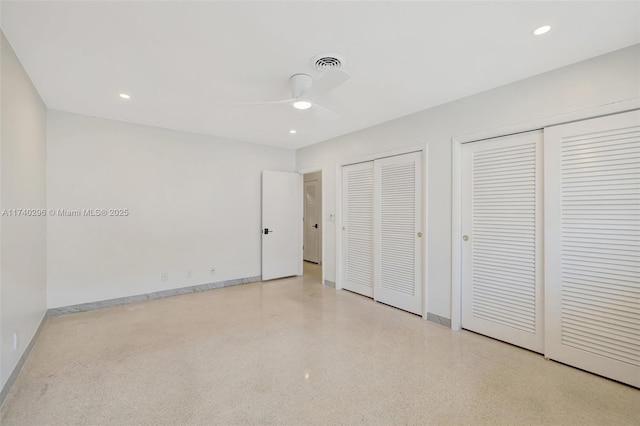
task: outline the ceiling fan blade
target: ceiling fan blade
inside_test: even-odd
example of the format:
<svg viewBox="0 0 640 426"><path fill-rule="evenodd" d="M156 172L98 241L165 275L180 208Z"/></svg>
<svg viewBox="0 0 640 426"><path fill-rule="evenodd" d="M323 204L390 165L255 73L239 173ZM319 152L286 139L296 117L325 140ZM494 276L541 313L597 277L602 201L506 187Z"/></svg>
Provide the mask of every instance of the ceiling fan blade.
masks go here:
<svg viewBox="0 0 640 426"><path fill-rule="evenodd" d="M306 99L307 99L312 101L321 96L335 89L347 81L351 76L350 74L340 69L331 69L322 77L316 81L314 81L311 88L300 97Z"/></svg>
<svg viewBox="0 0 640 426"><path fill-rule="evenodd" d="M333 121L339 119L339 114L332 110L316 103L314 103L312 108L311 108L315 116L322 120L327 121Z"/></svg>
<svg viewBox="0 0 640 426"><path fill-rule="evenodd" d="M290 104L292 103L296 100L292 98L291 99L287 99L274 101L263 101L255 102L241 103L233 104L233 106L244 106L265 105L269 105L286 104Z"/></svg>

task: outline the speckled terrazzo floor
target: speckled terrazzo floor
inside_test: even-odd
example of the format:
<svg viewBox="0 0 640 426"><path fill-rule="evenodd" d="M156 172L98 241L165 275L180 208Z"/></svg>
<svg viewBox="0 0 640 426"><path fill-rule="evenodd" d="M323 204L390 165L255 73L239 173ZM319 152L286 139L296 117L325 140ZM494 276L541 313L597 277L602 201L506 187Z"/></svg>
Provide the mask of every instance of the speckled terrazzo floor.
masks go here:
<svg viewBox="0 0 640 426"><path fill-rule="evenodd" d="M457 332L348 292L321 286L316 266L306 265L306 276L240 286L69 315L48 319L31 355L1 409L1 425L101 425L320 424L444 424L551 424L640 425L640 391L545 359L541 356L470 332Z"/></svg>

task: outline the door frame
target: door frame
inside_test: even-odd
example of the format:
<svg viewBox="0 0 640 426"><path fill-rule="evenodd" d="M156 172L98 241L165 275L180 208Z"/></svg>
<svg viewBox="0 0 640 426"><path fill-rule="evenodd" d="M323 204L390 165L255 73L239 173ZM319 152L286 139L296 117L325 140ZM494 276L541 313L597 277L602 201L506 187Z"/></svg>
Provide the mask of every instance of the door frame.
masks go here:
<svg viewBox="0 0 640 426"><path fill-rule="evenodd" d="M423 230L421 263L422 261L422 274L421 278L422 292L422 319L427 320L427 312L428 268L428 240L429 234L428 211L428 153L429 143L427 143L355 157L351 159L342 161L336 163L336 180L335 184L336 192L335 223L335 245L336 251L335 280L335 286L336 290L343 290L343 285L342 281L343 275L343 262L344 260L342 230L343 226L342 207L342 168L348 165L372 161L383 158L416 152L421 152L422 170L422 224ZM323 242L323 253L324 251L324 240Z"/></svg>
<svg viewBox="0 0 640 426"><path fill-rule="evenodd" d="M326 263L325 258L325 250L326 246L325 237L325 226L324 222L325 208L325 172L322 167L318 168L313 168L300 170L296 172L301 176L300 192L301 196L301 212L304 218L304 175L309 173L320 172L321 175L320 180L321 192L320 203L321 203L320 207L321 215L320 219L321 223L320 235L321 247L321 259L320 263L321 269L321 276L322 284L325 285L325 267ZM304 239L304 220L302 222L301 235L300 256L302 266L304 263L304 253L303 249ZM301 275L304 273L301 270Z"/></svg>
<svg viewBox="0 0 640 426"><path fill-rule="evenodd" d="M545 117L511 126L457 136L451 138L452 172L452 202L451 209L452 213L451 242L451 329L455 331L461 330L462 316L462 231L462 148L463 144L538 130L544 131L545 127L554 126L587 119L630 111L640 108L640 98L637 98L604 105L600 105L564 114ZM543 134L543 150L544 148L544 132ZM544 279L543 281L543 294L544 292Z"/></svg>

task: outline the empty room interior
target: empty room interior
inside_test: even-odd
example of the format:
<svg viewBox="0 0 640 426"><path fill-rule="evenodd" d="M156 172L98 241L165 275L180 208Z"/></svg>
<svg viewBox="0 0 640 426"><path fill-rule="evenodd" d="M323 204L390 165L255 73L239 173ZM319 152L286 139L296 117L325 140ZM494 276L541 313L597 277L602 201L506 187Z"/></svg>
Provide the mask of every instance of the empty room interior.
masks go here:
<svg viewBox="0 0 640 426"><path fill-rule="evenodd" d="M357 424L376 425L547 424L640 425L640 1L8 1L0 1L0 425L58 425Z"/></svg>

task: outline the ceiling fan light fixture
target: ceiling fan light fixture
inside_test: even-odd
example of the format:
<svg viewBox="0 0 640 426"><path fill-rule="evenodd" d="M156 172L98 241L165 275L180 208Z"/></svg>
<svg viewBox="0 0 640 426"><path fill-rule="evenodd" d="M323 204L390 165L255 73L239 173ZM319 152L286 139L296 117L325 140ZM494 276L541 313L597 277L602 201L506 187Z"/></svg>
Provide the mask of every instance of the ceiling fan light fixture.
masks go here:
<svg viewBox="0 0 640 426"><path fill-rule="evenodd" d="M545 34L551 30L551 28L549 25L545 25L535 29L533 32L533 34L537 36Z"/></svg>
<svg viewBox="0 0 640 426"><path fill-rule="evenodd" d="M299 101L297 101L293 103L293 107L300 110L305 110L311 108L312 104L311 102L303 100Z"/></svg>

